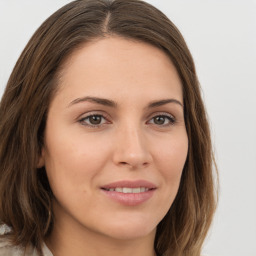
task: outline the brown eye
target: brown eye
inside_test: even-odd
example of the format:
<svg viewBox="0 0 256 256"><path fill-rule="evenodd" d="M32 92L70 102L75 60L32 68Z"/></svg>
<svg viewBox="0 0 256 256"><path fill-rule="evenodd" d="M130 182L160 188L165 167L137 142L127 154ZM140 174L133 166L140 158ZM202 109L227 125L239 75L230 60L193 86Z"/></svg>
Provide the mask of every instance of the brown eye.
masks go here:
<svg viewBox="0 0 256 256"><path fill-rule="evenodd" d="M166 118L162 116L158 116L153 118L155 124L159 125L163 125L165 123L166 119Z"/></svg>
<svg viewBox="0 0 256 256"><path fill-rule="evenodd" d="M167 115L158 115L154 117L149 121L150 124L154 124L158 126L164 126L173 125L175 123L175 119L174 117L170 115L171 116Z"/></svg>
<svg viewBox="0 0 256 256"><path fill-rule="evenodd" d="M86 126L90 126L94 127L95 126L99 126L104 124L107 123L106 117L105 119L102 115L98 115L94 114L96 115L90 115L81 119L82 120L79 120L80 123Z"/></svg>
<svg viewBox="0 0 256 256"><path fill-rule="evenodd" d="M101 116L97 115L93 115L89 117L88 118L88 122L89 120L90 124L97 125L101 124L102 118Z"/></svg>

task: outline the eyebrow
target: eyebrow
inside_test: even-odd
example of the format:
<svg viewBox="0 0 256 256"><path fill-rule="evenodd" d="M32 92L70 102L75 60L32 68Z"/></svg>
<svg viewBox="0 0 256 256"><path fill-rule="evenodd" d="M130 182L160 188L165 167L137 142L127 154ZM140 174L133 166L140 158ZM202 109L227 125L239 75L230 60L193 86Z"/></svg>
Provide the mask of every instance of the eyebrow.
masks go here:
<svg viewBox="0 0 256 256"><path fill-rule="evenodd" d="M183 109L183 105L179 100L175 99L164 99L162 100L154 101L150 103L149 103L147 108L152 108L157 107L170 103L174 103L180 105Z"/></svg>
<svg viewBox="0 0 256 256"><path fill-rule="evenodd" d="M114 108L116 108L118 104L117 103L113 101L108 99L95 97L87 96L86 97L78 98L74 100L68 105L69 107L76 104L84 102L90 102L106 106ZM166 99L154 101L150 102L146 108L152 108L162 106L169 103L174 103L180 105L183 109L183 105L179 100L175 99L171 98L173 99Z"/></svg>
<svg viewBox="0 0 256 256"><path fill-rule="evenodd" d="M95 103L106 106L113 107L117 107L117 103L111 100L102 98L94 97L87 96L87 97L78 98L72 101L69 105L70 106L83 102L90 102Z"/></svg>

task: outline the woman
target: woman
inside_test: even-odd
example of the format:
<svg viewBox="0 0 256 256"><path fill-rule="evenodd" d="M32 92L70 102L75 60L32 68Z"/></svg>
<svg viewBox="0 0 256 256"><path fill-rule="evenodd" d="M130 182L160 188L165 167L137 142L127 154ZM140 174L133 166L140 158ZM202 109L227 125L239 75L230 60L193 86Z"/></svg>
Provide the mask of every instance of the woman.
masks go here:
<svg viewBox="0 0 256 256"><path fill-rule="evenodd" d="M59 10L44 22L31 39L21 55L11 75L0 105L0 197L0 214L2 234L0 245L0 255L132 255L200 255L203 242L209 228L215 208L215 200L212 168L213 158L208 124L192 57L179 31L159 10L142 1L109 0L82 0L72 2Z"/></svg>

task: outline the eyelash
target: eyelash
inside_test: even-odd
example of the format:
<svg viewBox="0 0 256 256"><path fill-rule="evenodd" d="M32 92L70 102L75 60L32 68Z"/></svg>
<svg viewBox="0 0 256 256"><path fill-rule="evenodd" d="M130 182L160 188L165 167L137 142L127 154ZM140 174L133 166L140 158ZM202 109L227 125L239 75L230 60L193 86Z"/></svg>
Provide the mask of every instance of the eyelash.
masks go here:
<svg viewBox="0 0 256 256"><path fill-rule="evenodd" d="M87 126L93 128L99 128L101 126L107 124L105 123L110 123L107 121L108 119L105 115L101 114L91 114L87 116L80 119L79 121L82 125ZM101 124L102 123L98 124L86 123L86 120L88 120L93 117L100 117L101 119L101 123L103 118L104 119L108 122Z"/></svg>
<svg viewBox="0 0 256 256"><path fill-rule="evenodd" d="M176 121L175 117L169 114L163 113L165 114L158 114L154 116L150 119L148 123L152 120L156 119L157 118L163 118L165 119L164 122L164 124L156 124L152 123L155 125L163 127L167 127L175 124L176 122ZM165 123L167 120L168 122L169 123Z"/></svg>
<svg viewBox="0 0 256 256"><path fill-rule="evenodd" d="M87 126L93 128L99 128L104 125L110 123L105 115L101 114L91 114L87 116L80 119L79 122L80 123L85 126ZM159 127L168 127L173 125L177 122L176 121L175 117L169 114L163 113L155 115L147 122L147 123L155 125ZM88 123L85 121L88 120L93 117L100 118L100 124L96 124ZM157 118L164 118L164 123L162 124L157 124L150 122L153 120ZM102 119L103 121L105 118L106 122L102 123ZM168 123L165 122L167 121Z"/></svg>

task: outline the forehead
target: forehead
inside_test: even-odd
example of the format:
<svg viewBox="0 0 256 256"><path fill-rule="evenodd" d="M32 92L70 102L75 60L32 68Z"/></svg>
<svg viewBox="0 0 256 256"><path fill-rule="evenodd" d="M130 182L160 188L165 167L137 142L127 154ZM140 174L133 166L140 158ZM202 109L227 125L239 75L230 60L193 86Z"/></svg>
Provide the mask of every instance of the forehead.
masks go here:
<svg viewBox="0 0 256 256"><path fill-rule="evenodd" d="M142 42L132 40L128 40L120 37L108 37L103 39L98 39L92 42L85 44L71 54L62 67L59 85L61 91L65 91L69 97L75 97L82 93L106 98L107 95L112 98L117 96L117 92L119 97L126 97L131 94L140 94L140 96L146 96L148 93L153 98L152 92L156 98L158 93L160 97L169 93L176 95L182 102L182 85L175 67L165 52L152 45Z"/></svg>

